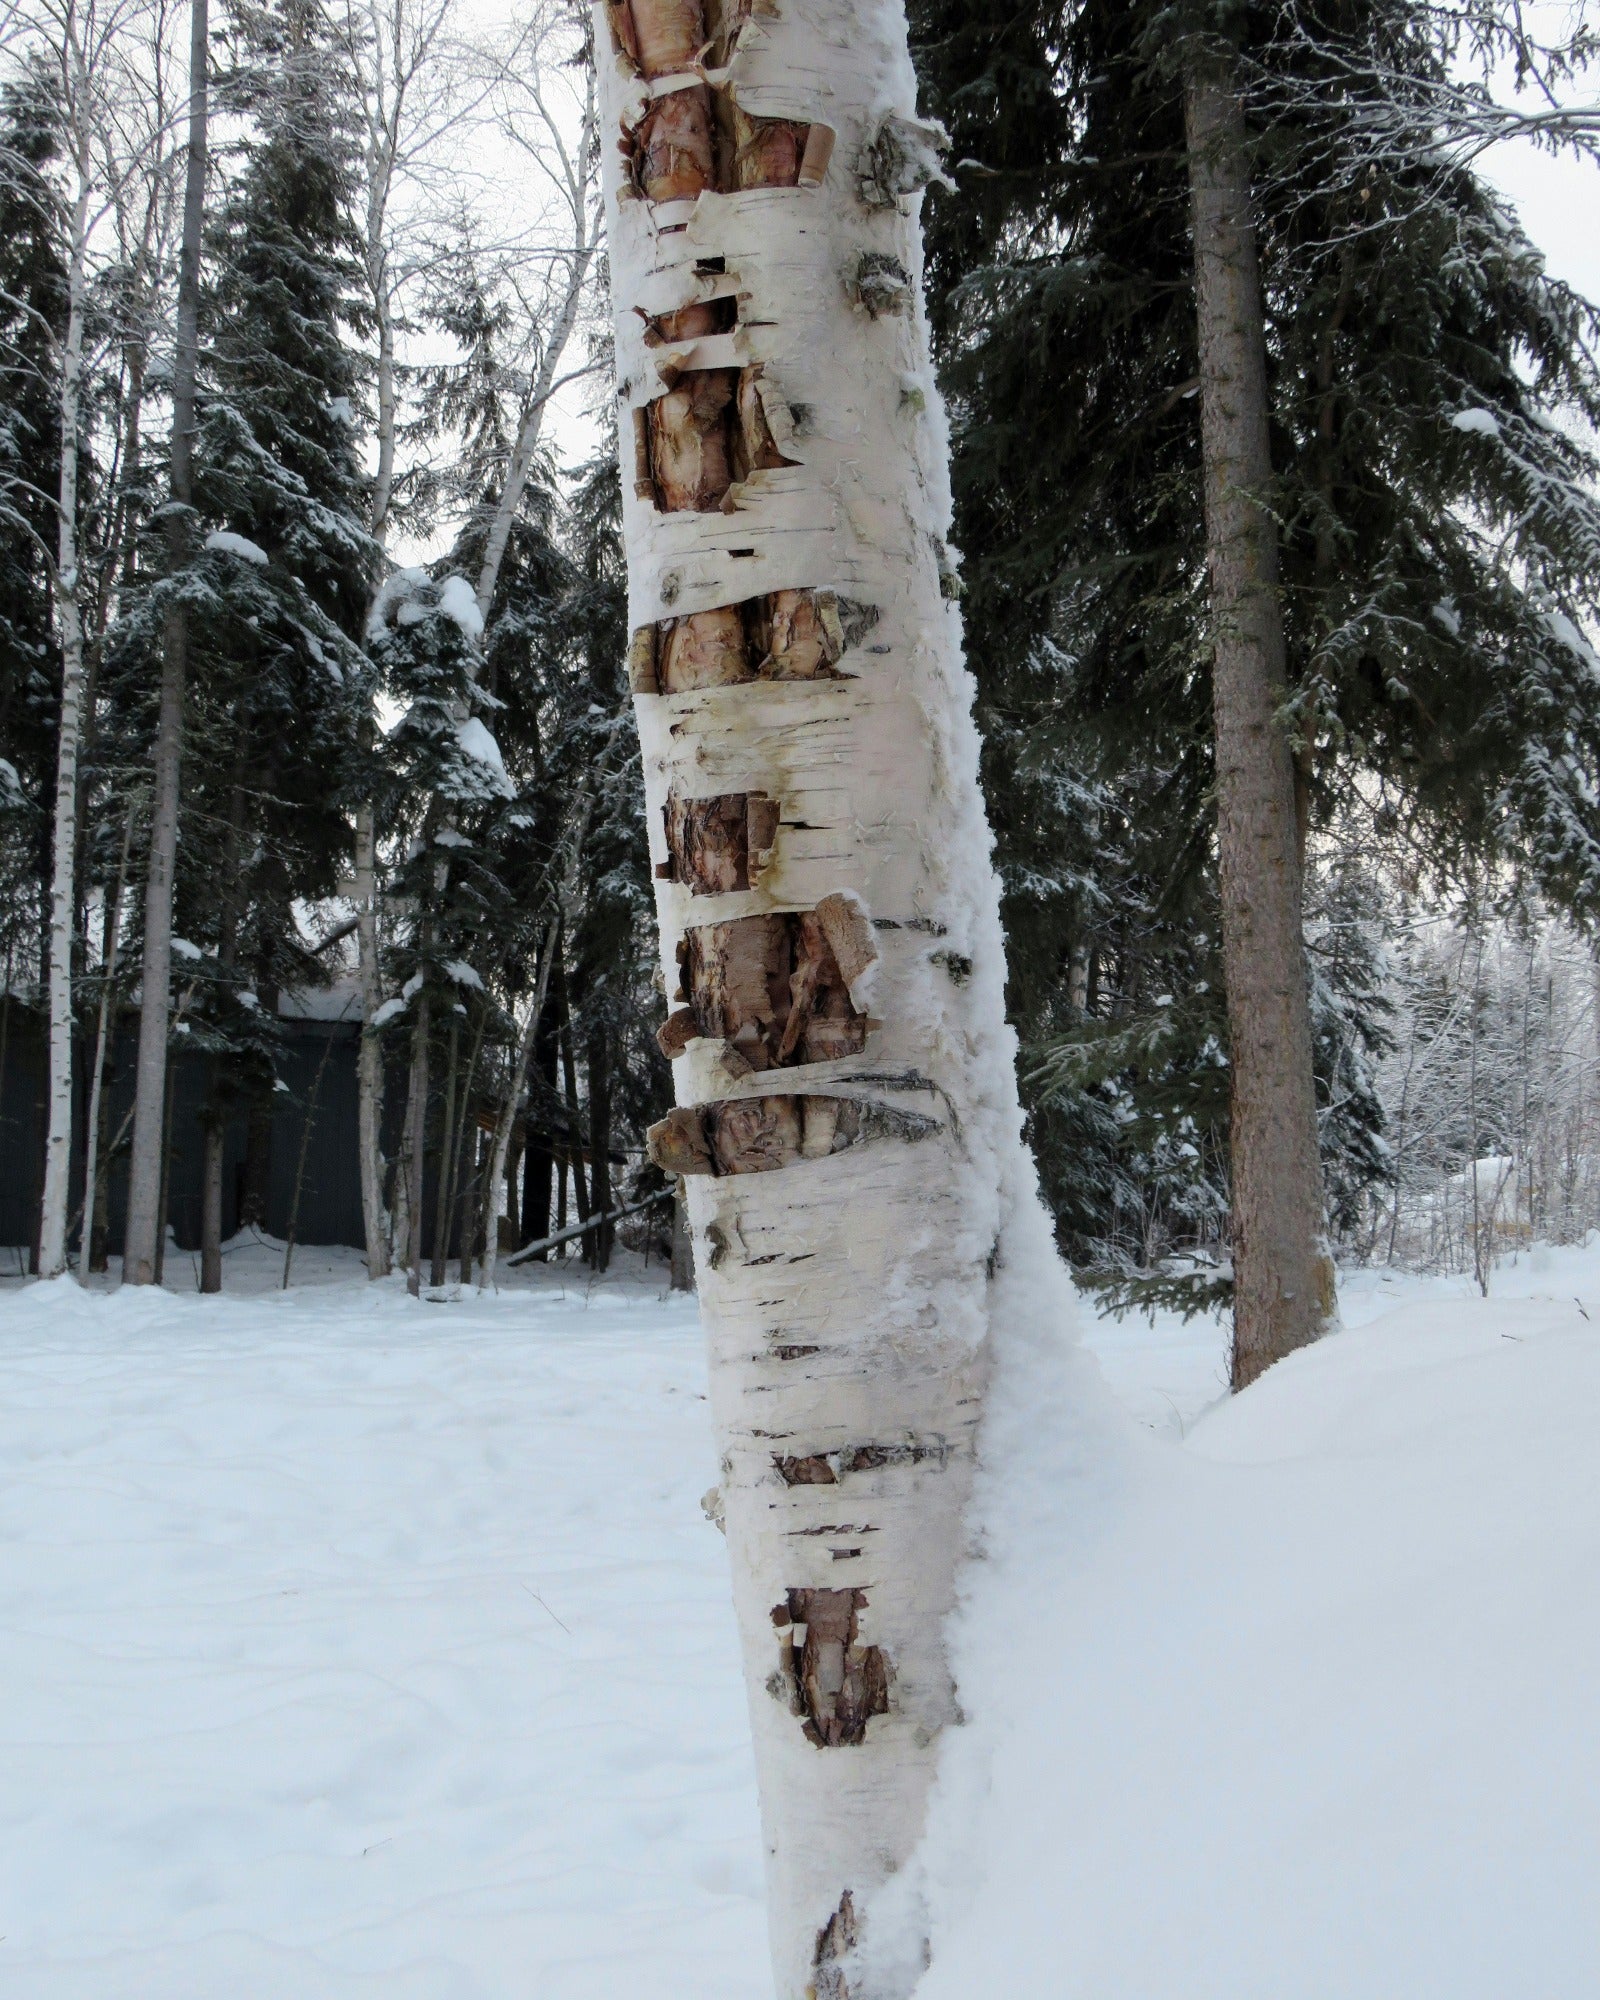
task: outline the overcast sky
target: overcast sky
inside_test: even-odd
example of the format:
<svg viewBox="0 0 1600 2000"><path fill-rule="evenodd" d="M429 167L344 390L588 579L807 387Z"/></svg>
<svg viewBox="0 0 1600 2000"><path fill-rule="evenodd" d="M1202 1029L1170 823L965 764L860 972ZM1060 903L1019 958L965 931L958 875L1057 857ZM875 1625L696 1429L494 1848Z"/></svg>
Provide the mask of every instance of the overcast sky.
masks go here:
<svg viewBox="0 0 1600 2000"><path fill-rule="evenodd" d="M1525 142L1498 146L1480 162L1480 170L1507 195L1518 210L1524 229L1545 254L1549 270L1592 300L1600 300L1600 167L1568 155L1553 157Z"/></svg>

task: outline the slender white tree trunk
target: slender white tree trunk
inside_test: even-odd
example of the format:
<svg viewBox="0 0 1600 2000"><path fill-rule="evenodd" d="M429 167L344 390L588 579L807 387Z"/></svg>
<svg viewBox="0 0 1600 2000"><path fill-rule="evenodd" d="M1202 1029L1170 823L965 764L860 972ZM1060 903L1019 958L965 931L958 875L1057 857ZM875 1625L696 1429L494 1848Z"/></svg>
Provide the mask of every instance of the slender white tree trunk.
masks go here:
<svg viewBox="0 0 1600 2000"><path fill-rule="evenodd" d="M561 302L524 408L518 436L490 524L474 595L480 613L487 620L513 523L522 502L539 447L548 408L557 383L561 360L576 328L583 295L599 244L582 223L583 234L571 257Z"/></svg>
<svg viewBox="0 0 1600 2000"><path fill-rule="evenodd" d="M376 813L370 803L362 803L356 812L354 885L363 1030L358 1053L358 1135L362 1207L369 1279L387 1277L392 1265L391 1236L384 1201L382 1142L384 1067L381 1041L369 1024L383 999L379 945ZM387 202L392 180L396 140L392 121L399 116L398 106L388 118L375 120L370 138L366 258L379 335L376 384L378 460L372 498L371 531L381 549L386 543L394 484L398 415L395 361L394 304L386 253Z"/></svg>
<svg viewBox="0 0 1600 2000"><path fill-rule="evenodd" d="M518 1031L505 1096L496 1124L490 1164L480 1206L484 1245L479 1268L478 1285L481 1290L493 1285L498 1251L497 1203L504 1180L517 1107L548 989L558 927L553 920L547 927L539 949L537 983Z"/></svg>
<svg viewBox="0 0 1600 2000"><path fill-rule="evenodd" d="M600 222L593 201L600 126L596 80L590 72L576 146L570 153L560 134L552 129L556 155L551 169L561 181L573 231L559 297L523 407L516 440L489 526L475 591L478 610L487 622L510 534L538 452L549 405L561 379L560 369L578 323L585 292L600 246Z"/></svg>
<svg viewBox="0 0 1600 2000"><path fill-rule="evenodd" d="M166 1180L167 1075L173 894L178 830L187 653L187 619L181 604L172 603L166 611L146 894L134 1119L123 1265L124 1280L138 1284L158 1282ZM173 378L170 499L166 516L169 567L176 575L188 558L193 484L200 266L207 153L208 79L208 0L191 0L189 123Z"/></svg>
<svg viewBox="0 0 1600 2000"><path fill-rule="evenodd" d="M760 1779L778 2000L873 2000L904 1987L857 1962L872 1951L870 1900L915 1847L942 1732L958 1713L945 1645L983 1392L993 1287L1033 1188L1020 1143L998 912L956 608L945 445L922 314L917 194L935 169L929 131L918 124L900 0L790 0L705 14L700 0L620 0L601 11L602 131L624 130L632 162L606 154L635 685L665 966L679 1001L664 1030L680 1108L650 1135L657 1164L687 1176L732 1568Z"/></svg>
<svg viewBox="0 0 1600 2000"><path fill-rule="evenodd" d="M66 1271L73 1104L72 989L73 932L79 756L84 722L85 663L78 548L78 456L84 338L87 235L92 183L86 140L78 158L78 186L72 214L68 272L68 317L60 359L59 417L61 430L55 604L63 667L53 834L48 994L50 1032L47 1142L41 1218L40 1275L49 1279Z"/></svg>
<svg viewBox="0 0 1600 2000"><path fill-rule="evenodd" d="M368 1271L370 1278L387 1277L391 1266L390 1240L384 1198L382 1149L383 1061L381 1041L369 1025L382 999L378 941L375 813L371 805L363 802L356 814L354 888L357 907L358 962L362 1004L363 1030L358 1053L358 1134L362 1207Z"/></svg>
<svg viewBox="0 0 1600 2000"><path fill-rule="evenodd" d="M81 1235L78 1263L79 1281L86 1283L92 1267L100 1163L99 1158L100 1125L106 1054L113 1012L122 920L136 808L129 804L116 887L106 906L102 976L103 988L99 1010L86 1125L86 1148Z"/></svg>

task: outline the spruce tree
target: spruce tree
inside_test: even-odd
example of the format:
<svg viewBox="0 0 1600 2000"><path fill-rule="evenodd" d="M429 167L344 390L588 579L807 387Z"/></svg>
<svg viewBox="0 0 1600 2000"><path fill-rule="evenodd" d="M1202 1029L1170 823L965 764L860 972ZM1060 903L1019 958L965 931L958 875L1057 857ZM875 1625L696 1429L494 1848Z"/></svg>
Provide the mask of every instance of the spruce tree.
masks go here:
<svg viewBox="0 0 1600 2000"><path fill-rule="evenodd" d="M275 1086L273 1017L279 992L324 976L296 920L296 907L333 894L348 864L359 736L369 665L360 640L374 566L360 457L362 383L348 86L316 0L286 0L284 5L236 7L229 16L225 101L245 119L228 183L206 236L194 481L195 549L182 573L131 601L123 643L134 659L150 655L165 594L180 589L187 609L188 682L183 829L175 897L178 932L208 956L200 977L174 966L191 993L190 1031L209 1055L205 1112L204 1283L216 1287L223 1126L241 1105L263 1107Z"/></svg>
<svg viewBox="0 0 1600 2000"><path fill-rule="evenodd" d="M59 649L51 617L48 558L56 540L50 469L58 463L60 424L52 355L66 315L67 272L59 209L46 175L60 148L60 112L48 70L39 65L25 69L0 89L0 746L0 959L19 979L25 967L43 969L43 931L49 874L49 813L55 775L55 726L62 682Z"/></svg>
<svg viewBox="0 0 1600 2000"><path fill-rule="evenodd" d="M1597 578L1590 460L1559 413L1597 410L1590 309L1550 278L1514 219L1462 160L1421 144L1448 62L1434 16L1385 0L1350 8L1237 8L1227 15L1243 51L1265 287L1274 487L1303 833L1364 797L1444 875L1495 866L1583 911L1596 905L1600 720L1587 688L1581 617ZM930 290L955 425L958 525L988 740L986 775L1005 860L1051 843L1036 820L1018 829L1015 750L1037 755L1036 717L1062 723L1053 660L1072 664L1065 769L1134 770L1151 758L1170 774L1168 852L1197 875L1193 892L1168 884L1173 905L1197 907L1213 893L1202 805L1211 782L1192 287L1178 56L1181 10L1094 4L995 9L980 0L924 0L914 10L925 91L952 131L958 190L930 202ZM1047 992L1069 982L1074 955L1103 948L1082 884L1072 868L1029 915L1033 957L1047 961L1032 995L1012 995L1026 1039L1048 1032ZM1078 853L1071 811L1058 816L1058 853ZM1359 96L1381 69L1383 119ZM1338 1138L1324 1087L1323 1147ZM1409 75L1418 108L1408 130L1402 117Z"/></svg>

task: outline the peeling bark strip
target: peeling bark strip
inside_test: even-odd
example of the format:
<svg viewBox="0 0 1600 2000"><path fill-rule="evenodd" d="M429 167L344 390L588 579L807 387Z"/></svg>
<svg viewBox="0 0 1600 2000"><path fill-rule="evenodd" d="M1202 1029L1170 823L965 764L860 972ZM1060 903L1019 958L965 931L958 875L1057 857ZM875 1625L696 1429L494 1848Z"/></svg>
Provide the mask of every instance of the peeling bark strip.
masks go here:
<svg viewBox="0 0 1600 2000"><path fill-rule="evenodd" d="M868 1606L867 1592L858 1588L795 1588L772 1610L773 1623L786 1633L781 1643L778 1689L796 1714L804 1717L803 1734L818 1748L855 1746L865 1742L869 1720L889 1712L889 1665L881 1646L859 1644L858 1612Z"/></svg>
<svg viewBox="0 0 1600 2000"><path fill-rule="evenodd" d="M688 80L654 98L638 125L623 135L623 150L632 186L643 200L655 203L692 199L706 192L738 192L767 187L798 187L818 176L818 156L831 150L831 136L824 141L821 128L800 122L756 116L745 112L727 89Z"/></svg>
<svg viewBox="0 0 1600 2000"><path fill-rule="evenodd" d="M848 1447L825 1454L794 1456L774 1454L773 1463L786 1485L837 1485L847 1474L894 1466L919 1465L929 1458L941 1463L946 1455L942 1442L934 1445L910 1444L870 1444Z"/></svg>
<svg viewBox="0 0 1600 2000"><path fill-rule="evenodd" d="M861 1911L915 1848L942 1729L958 1715L944 1643L984 1385L993 1252L1026 1175L1003 1009L1003 954L960 636L945 451L920 302L917 192L937 175L938 132L916 120L914 80L894 0L599 0L615 59L599 63L605 122L625 140L604 157L622 437L634 455L622 494L642 771L656 838L664 975L682 974L683 998L662 1033L682 1104L649 1133L652 1158L684 1180L707 1336L726 1528L762 1795L777 2000L883 2000L853 1972ZM783 1083L825 1058L827 1089L801 1093ZM871 1565L870 1604L838 1579ZM785 1616L778 1663L770 1610L780 1598Z"/></svg>
<svg viewBox="0 0 1600 2000"><path fill-rule="evenodd" d="M718 1176L762 1173L828 1157L869 1140L894 1139L913 1144L940 1130L936 1121L867 1100L808 1094L729 1099L703 1106L677 1108L647 1131L647 1145L652 1161L666 1173L690 1176Z"/></svg>
<svg viewBox="0 0 1600 2000"><path fill-rule="evenodd" d="M746 890L758 881L775 845L779 816L778 803L761 793L732 793L704 799L669 798L663 812L669 861L657 869L657 878L679 882L696 894L722 894Z"/></svg>
<svg viewBox="0 0 1600 2000"><path fill-rule="evenodd" d="M851 988L876 960L876 947L866 918L848 898L834 895L807 912L756 915L688 929L679 945L680 1000L687 1002L695 1034L727 1043L746 1071L833 1060L859 1052L865 1045L868 1020L851 996ZM663 1032L675 1043L686 1033L673 1015Z"/></svg>
<svg viewBox="0 0 1600 2000"><path fill-rule="evenodd" d="M649 314L636 306L635 310L644 323L644 340L647 347L669 346L732 332L737 322L737 300L729 295L706 301L697 301L668 312Z"/></svg>
<svg viewBox="0 0 1600 2000"><path fill-rule="evenodd" d="M674 385L647 406L647 476L655 503L665 512L715 512L723 509L734 487L743 485L754 472L778 469L796 463L782 454L774 442L760 387L761 363L746 367L691 370L678 375Z"/></svg>
<svg viewBox="0 0 1600 2000"><path fill-rule="evenodd" d="M767 680L808 680L850 678L837 670L853 630L869 630L876 616L871 607L848 607L852 620L847 627L845 609L832 591L789 589L642 627L635 633L630 656L630 680L634 693L667 694Z"/></svg>

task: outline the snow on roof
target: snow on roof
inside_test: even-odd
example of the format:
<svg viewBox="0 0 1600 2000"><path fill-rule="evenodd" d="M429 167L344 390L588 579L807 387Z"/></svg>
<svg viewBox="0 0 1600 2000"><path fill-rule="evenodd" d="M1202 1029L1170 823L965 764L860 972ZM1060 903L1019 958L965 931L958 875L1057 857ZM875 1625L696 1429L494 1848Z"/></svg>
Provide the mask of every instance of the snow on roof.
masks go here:
<svg viewBox="0 0 1600 2000"><path fill-rule="evenodd" d="M336 982L325 988L304 988L280 991L276 1010L281 1019L360 1022L362 1015L360 981L352 978Z"/></svg>

